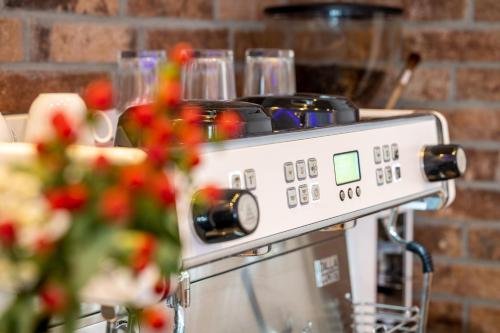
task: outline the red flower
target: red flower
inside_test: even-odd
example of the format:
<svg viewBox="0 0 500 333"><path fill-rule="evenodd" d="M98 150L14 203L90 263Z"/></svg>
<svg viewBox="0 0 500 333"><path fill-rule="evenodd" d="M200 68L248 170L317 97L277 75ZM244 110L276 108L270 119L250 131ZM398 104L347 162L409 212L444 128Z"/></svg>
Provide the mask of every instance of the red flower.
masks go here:
<svg viewBox="0 0 500 333"><path fill-rule="evenodd" d="M171 205L175 204L175 190L169 179L165 173L160 172L157 176L153 178L153 184L154 193L161 203L167 206L171 206Z"/></svg>
<svg viewBox="0 0 500 333"><path fill-rule="evenodd" d="M72 127L63 111L55 111L52 117L52 124L56 133L58 139L66 143L70 143L74 141L76 137L75 133Z"/></svg>
<svg viewBox="0 0 500 333"><path fill-rule="evenodd" d="M170 290L170 281L167 279L159 279L155 285L154 288L154 292L161 297L164 298L169 294Z"/></svg>
<svg viewBox="0 0 500 333"><path fill-rule="evenodd" d="M232 111L224 111L217 116L216 121L216 125L219 132L224 138L234 138L239 136L241 132L242 126L242 122L240 116L236 112Z"/></svg>
<svg viewBox="0 0 500 333"><path fill-rule="evenodd" d="M147 144L159 144L163 145L167 143L172 139L173 135L173 128L171 122L165 117L160 117L151 125L150 132L147 138Z"/></svg>
<svg viewBox="0 0 500 333"><path fill-rule="evenodd" d="M52 283L44 286L39 295L43 306L45 310L49 313L59 313L63 311L68 304L67 294L63 287Z"/></svg>
<svg viewBox="0 0 500 333"><path fill-rule="evenodd" d="M154 108L152 104L146 104L142 105L139 105L131 108L130 111L131 115L131 119L134 123L136 125L141 128L145 128L150 126L152 124L155 117L155 113Z"/></svg>
<svg viewBox="0 0 500 333"><path fill-rule="evenodd" d="M107 158L103 155L98 155L93 164L94 168L95 169L99 171L104 171L109 169L110 165L110 164Z"/></svg>
<svg viewBox="0 0 500 333"><path fill-rule="evenodd" d="M167 158L168 151L165 147L161 145L156 144L154 145L148 145L145 149L149 159L154 165L159 166L163 166Z"/></svg>
<svg viewBox="0 0 500 333"><path fill-rule="evenodd" d="M201 118L201 111L200 107L191 105L187 105L182 108L181 113L181 118L186 122L189 124L197 124L200 122Z"/></svg>
<svg viewBox="0 0 500 333"><path fill-rule="evenodd" d="M143 314L143 318L146 325L151 328L155 330L162 331L166 329L170 325L170 321L167 312L158 307L151 307L153 308L148 308L144 310Z"/></svg>
<svg viewBox="0 0 500 333"><path fill-rule="evenodd" d="M86 203L88 199L88 191L85 185L81 184L73 184L65 187L51 189L46 193L46 197L50 204L53 209L66 209L71 211L75 211L83 207Z"/></svg>
<svg viewBox="0 0 500 333"><path fill-rule="evenodd" d="M205 135L201 127L200 127L196 125L191 125L185 124L179 128L179 134L178 132L180 142L188 146L194 146L198 145L204 141Z"/></svg>
<svg viewBox="0 0 500 333"><path fill-rule="evenodd" d="M121 224L125 223L131 212L130 206L131 202L129 194L125 189L118 187L113 187L108 189L103 193L102 198L100 204L100 211L103 217L109 221L116 224Z"/></svg>
<svg viewBox="0 0 500 333"><path fill-rule="evenodd" d="M88 85L84 93L84 99L86 103L88 108L92 109L105 111L112 107L113 99L113 90L112 85L109 81L105 80L101 80L92 82Z"/></svg>
<svg viewBox="0 0 500 333"><path fill-rule="evenodd" d="M7 220L2 220L4 221L0 221L0 243L3 247L7 248L11 248L15 243L17 238L17 233L16 226L14 222L15 221Z"/></svg>
<svg viewBox="0 0 500 333"><path fill-rule="evenodd" d="M214 185L209 185L204 187L201 191L202 198L209 204L211 205L215 203L220 199L222 195L222 191L218 186Z"/></svg>
<svg viewBox="0 0 500 333"><path fill-rule="evenodd" d="M179 82L175 81L167 81L162 85L161 90L161 97L160 95L161 100L165 105L169 107L173 107L177 106L180 102L181 96L181 86Z"/></svg>
<svg viewBox="0 0 500 333"><path fill-rule="evenodd" d="M171 56L173 61L181 65L186 63L191 59L193 50L192 51L192 47L189 44L185 43L180 43L176 44L171 52L172 56Z"/></svg>
<svg viewBox="0 0 500 333"><path fill-rule="evenodd" d="M122 169L121 173L120 178L121 183L124 187L129 188L134 190L142 188L146 182L148 171L146 164L142 163L141 164L131 165L126 166Z"/></svg>
<svg viewBox="0 0 500 333"><path fill-rule="evenodd" d="M46 237L45 236L41 236L36 240L34 248L36 253L43 256L48 254L51 253L54 248L54 242Z"/></svg>
<svg viewBox="0 0 500 333"><path fill-rule="evenodd" d="M194 148L190 148L185 151L185 164L188 169L190 169L200 164L201 160L198 150Z"/></svg>
<svg viewBox="0 0 500 333"><path fill-rule="evenodd" d="M137 273L143 270L151 261L154 255L157 246L156 239L152 236L148 234L143 234L138 242L138 246L135 253L133 254L132 261L132 269Z"/></svg>

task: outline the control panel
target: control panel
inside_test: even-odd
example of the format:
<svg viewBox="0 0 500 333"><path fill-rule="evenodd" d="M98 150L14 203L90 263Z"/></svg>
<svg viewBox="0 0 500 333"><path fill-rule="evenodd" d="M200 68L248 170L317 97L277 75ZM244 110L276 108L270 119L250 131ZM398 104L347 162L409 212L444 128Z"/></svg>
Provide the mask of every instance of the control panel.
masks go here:
<svg viewBox="0 0 500 333"><path fill-rule="evenodd" d="M445 181L429 181L424 167L423 154L425 147L441 145L448 139L441 129L446 125L433 115L424 114L390 119L383 119L350 125L297 131L229 141L221 145L207 145L202 155L202 163L188 183L186 179L178 179L185 190L178 194L178 207L179 225L183 244L183 259L185 268L194 266L335 224L345 222L367 214L439 193L446 197L449 186L454 185ZM201 233L197 221L198 212L193 212L192 199L196 192L209 184L214 184L228 191L243 191L251 196L247 201L248 211L259 212L251 214L252 226L239 236L207 241ZM234 215L229 214L232 225L238 225ZM227 211L235 210L225 205ZM217 223L213 221L209 231Z"/></svg>

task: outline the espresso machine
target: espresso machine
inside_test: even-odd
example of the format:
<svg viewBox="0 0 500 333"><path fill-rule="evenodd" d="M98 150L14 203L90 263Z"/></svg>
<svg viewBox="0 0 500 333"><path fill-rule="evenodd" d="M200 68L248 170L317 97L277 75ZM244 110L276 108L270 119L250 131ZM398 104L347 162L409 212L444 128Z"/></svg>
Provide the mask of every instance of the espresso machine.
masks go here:
<svg viewBox="0 0 500 333"><path fill-rule="evenodd" d="M465 155L460 147L449 143L447 121L437 112L358 109L343 98L319 95L299 94L291 96L275 96L243 101L206 104L205 126L212 134L218 129L210 120L214 112L222 112L229 107L244 115L245 131L242 137L218 143L206 142L202 148L202 163L189 180L176 176L177 188L181 188L177 203L178 224L183 246L181 271L177 292L165 303L175 313L175 332L366 332L401 324L411 332L416 332L422 317L418 309L388 306L390 311L396 309L401 318L398 323L380 320L376 315L385 308L373 303L375 296L361 287L360 278L374 282L375 276L364 276L363 267L376 264L375 251L363 251L364 244L348 234L371 224L367 216L396 207L410 204L421 209L433 210L447 206L454 200L455 188L453 179L461 175L465 168ZM127 324L119 312L109 315L109 307L83 306L79 332L120 332ZM198 192L209 184L214 184L223 189L223 197L211 206L200 209L192 203ZM24 118L18 115L5 117L18 138L22 137ZM368 310L360 310L360 306L368 306ZM386 329L389 333L401 331Z"/></svg>

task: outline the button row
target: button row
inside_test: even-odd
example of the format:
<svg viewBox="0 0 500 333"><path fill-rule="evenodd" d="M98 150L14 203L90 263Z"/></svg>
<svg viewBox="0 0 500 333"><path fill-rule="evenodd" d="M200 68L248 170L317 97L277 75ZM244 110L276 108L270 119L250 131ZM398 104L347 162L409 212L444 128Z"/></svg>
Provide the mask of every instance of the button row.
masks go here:
<svg viewBox="0 0 500 333"><path fill-rule="evenodd" d="M314 178L318 176L318 167L316 158L309 158L307 161L307 168L305 160L298 160L295 164L295 168L293 162L285 162L284 167L285 181L289 183L295 181L295 170L296 168L297 178L299 180L305 180L307 177L307 170L310 178Z"/></svg>
<svg viewBox="0 0 500 333"><path fill-rule="evenodd" d="M393 177L396 181L400 180L401 176L401 169L399 165L395 165L394 168L394 173L391 166L385 166L385 168L384 169L380 168L376 169L376 177L377 185L381 186L385 183L384 182L388 184L393 182Z"/></svg>
<svg viewBox="0 0 500 333"><path fill-rule="evenodd" d="M257 186L256 179L256 173L254 169L245 169L243 175L244 173L244 180L246 188L246 189L251 190L255 190ZM230 175L230 183L232 189L242 189L242 180L241 173L239 172L235 172Z"/></svg>
<svg viewBox="0 0 500 333"><path fill-rule="evenodd" d="M291 187L286 189L287 196L287 200L289 208L293 208L297 206L299 201L301 205L305 205L309 203L309 189L307 184L303 184L298 187L298 195L296 187ZM314 202L320 199L320 193L319 184L313 184L311 187L311 197Z"/></svg>
<svg viewBox="0 0 500 333"><path fill-rule="evenodd" d="M374 160L376 164L378 164L382 163L382 158L384 162L388 162L392 160L395 161L399 159L399 150L398 145L395 143L390 146L388 145L383 145L382 148L378 146L377 146L373 148Z"/></svg>
<svg viewBox="0 0 500 333"><path fill-rule="evenodd" d="M349 188L347 191L347 195L349 199L352 199L354 197L354 193L352 188ZM342 189L339 193L339 198L340 196L341 201L344 201L346 197L345 191L343 190ZM361 189L358 185L355 190L356 196L359 197L360 197L361 193Z"/></svg>

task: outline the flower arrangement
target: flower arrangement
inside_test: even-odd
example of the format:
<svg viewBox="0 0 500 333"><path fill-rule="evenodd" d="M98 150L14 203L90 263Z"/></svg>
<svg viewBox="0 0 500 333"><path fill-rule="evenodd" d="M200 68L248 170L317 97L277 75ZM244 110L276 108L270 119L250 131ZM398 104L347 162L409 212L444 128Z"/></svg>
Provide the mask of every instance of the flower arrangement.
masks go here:
<svg viewBox="0 0 500 333"><path fill-rule="evenodd" d="M71 152L78 130L70 125L63 112L54 109L51 121L57 137L36 144L36 157L29 163L0 165L0 285L11 291L11 298L0 314L0 333L30 333L46 331L54 317L62 318L66 332L72 332L79 315L82 294L96 273L110 267L125 270L133 278L152 268L160 276L153 289L159 300L170 292L169 277L178 272L180 261L180 246L175 209L176 190L169 170L175 169L188 174L200 163L199 146L204 137L200 122L202 109L181 103L180 71L182 64L189 60L190 49L188 45L182 44L175 47L171 61L163 69L155 103L139 106L130 110L127 116L127 126L139 138L144 154L133 163L116 164L103 153L84 163L71 157ZM94 111L111 109L113 89L109 82L100 81L89 84L84 95L88 110L87 123L92 124ZM147 329L164 330L169 326L169 318L161 307L154 307L136 312ZM237 135L239 127L237 115L228 112L222 114L217 121L222 133L231 136ZM218 191L210 187L206 192L206 199L211 201Z"/></svg>

